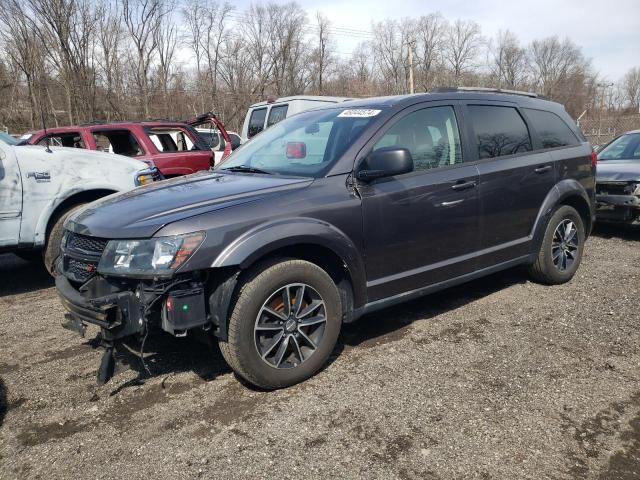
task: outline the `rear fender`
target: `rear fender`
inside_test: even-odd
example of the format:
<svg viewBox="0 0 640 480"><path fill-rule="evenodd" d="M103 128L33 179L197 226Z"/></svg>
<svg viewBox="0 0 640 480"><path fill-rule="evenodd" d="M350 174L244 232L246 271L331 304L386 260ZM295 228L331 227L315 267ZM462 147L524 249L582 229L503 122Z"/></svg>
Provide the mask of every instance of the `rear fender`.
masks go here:
<svg viewBox="0 0 640 480"><path fill-rule="evenodd" d="M533 252L538 252L546 229L547 224L551 216L558 206L562 204L571 197L578 197L584 201L589 210L591 215L593 211L593 207L588 194L585 189L579 182L574 179L566 179L557 183L548 193L538 213L531 235L533 238ZM591 226L591 221L585 228L588 234Z"/></svg>

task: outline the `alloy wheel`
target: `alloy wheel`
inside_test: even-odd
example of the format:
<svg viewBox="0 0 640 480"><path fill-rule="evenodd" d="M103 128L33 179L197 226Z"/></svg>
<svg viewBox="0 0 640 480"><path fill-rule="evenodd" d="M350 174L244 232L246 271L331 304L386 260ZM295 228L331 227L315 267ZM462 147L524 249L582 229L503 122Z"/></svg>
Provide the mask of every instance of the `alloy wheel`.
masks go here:
<svg viewBox="0 0 640 480"><path fill-rule="evenodd" d="M262 360L273 368L294 368L305 362L316 350L322 341L327 323L325 302L318 292L309 285L302 283L293 283L280 288L270 295L259 311L254 325L254 335L256 348Z"/></svg>
<svg viewBox="0 0 640 480"><path fill-rule="evenodd" d="M573 221L569 219L564 219L557 227L554 233L551 246L553 264L559 271L563 272L570 268L577 258L579 246L579 240L577 227Z"/></svg>

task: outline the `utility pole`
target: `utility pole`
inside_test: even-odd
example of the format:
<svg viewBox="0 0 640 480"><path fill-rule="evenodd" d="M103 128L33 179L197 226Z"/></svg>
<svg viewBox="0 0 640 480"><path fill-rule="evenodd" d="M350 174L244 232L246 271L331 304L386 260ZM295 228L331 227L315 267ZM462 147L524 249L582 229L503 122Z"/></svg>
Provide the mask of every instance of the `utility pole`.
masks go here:
<svg viewBox="0 0 640 480"><path fill-rule="evenodd" d="M599 116L598 139L598 144L600 143L602 124L602 117L604 110L604 101L605 97L606 89L614 85L613 83L599 83L595 86L602 88L602 92L600 102Z"/></svg>
<svg viewBox="0 0 640 480"><path fill-rule="evenodd" d="M414 88L413 67L413 49L412 42L409 42L408 44L409 52L408 50L409 68L409 93L412 94L414 93Z"/></svg>

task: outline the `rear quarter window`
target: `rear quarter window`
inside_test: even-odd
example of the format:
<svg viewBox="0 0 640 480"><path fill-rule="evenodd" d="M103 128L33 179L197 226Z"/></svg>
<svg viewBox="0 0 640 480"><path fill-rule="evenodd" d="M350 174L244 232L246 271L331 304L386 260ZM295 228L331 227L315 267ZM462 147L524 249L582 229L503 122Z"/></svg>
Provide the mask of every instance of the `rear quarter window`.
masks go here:
<svg viewBox="0 0 640 480"><path fill-rule="evenodd" d="M554 148L579 144L579 140L567 124L558 116L551 112L525 108L524 110L533 127L540 138L542 148Z"/></svg>

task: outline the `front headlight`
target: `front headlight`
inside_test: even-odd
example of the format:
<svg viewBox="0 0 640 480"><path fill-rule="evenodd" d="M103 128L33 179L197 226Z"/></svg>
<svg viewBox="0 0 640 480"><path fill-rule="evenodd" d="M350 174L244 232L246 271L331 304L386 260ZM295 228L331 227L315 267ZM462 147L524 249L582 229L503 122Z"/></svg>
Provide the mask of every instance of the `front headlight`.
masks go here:
<svg viewBox="0 0 640 480"><path fill-rule="evenodd" d="M143 277L164 277L172 275L197 249L204 240L205 236L204 232L197 232L191 234L142 240L113 240L109 241L103 253L98 266L98 273L106 275L134 276Z"/></svg>

